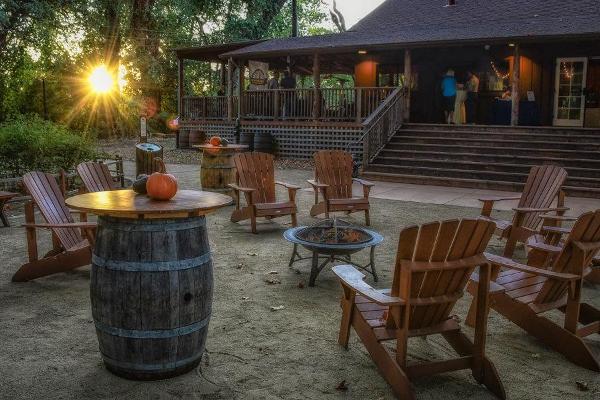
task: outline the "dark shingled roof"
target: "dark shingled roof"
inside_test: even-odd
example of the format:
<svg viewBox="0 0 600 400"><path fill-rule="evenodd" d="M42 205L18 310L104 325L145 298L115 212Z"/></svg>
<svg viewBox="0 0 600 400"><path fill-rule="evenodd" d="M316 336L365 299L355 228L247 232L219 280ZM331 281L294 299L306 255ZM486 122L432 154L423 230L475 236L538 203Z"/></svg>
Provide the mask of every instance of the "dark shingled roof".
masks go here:
<svg viewBox="0 0 600 400"><path fill-rule="evenodd" d="M480 41L533 40L541 38L600 37L600 0L456 0L456 6L447 6L447 0L387 0L345 33L316 36L279 39L270 40L223 54L222 57L263 57L274 56L279 53L294 54L303 54L319 51L341 51L354 49L358 47L375 48L392 45L399 46L418 46Z"/></svg>

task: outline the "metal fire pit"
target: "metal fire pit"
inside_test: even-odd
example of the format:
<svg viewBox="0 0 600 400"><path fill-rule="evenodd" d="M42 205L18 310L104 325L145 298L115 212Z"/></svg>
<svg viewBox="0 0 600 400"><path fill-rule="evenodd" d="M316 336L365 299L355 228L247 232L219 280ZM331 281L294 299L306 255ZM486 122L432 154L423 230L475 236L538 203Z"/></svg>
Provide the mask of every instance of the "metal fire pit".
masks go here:
<svg viewBox="0 0 600 400"><path fill-rule="evenodd" d="M374 257L375 247L383 241L383 237L377 232L352 225L345 221L335 218L326 220L310 226L305 226L288 229L284 233L284 238L294 244L292 256L289 263L290 269L296 261L311 259L312 263L309 286L314 286L317 276L326 265L338 261L352 265L371 274L376 283L378 279L375 268ZM360 265L352 262L351 255L366 248L370 248L370 259L368 264ZM313 253L311 256L302 257L298 251L298 244Z"/></svg>

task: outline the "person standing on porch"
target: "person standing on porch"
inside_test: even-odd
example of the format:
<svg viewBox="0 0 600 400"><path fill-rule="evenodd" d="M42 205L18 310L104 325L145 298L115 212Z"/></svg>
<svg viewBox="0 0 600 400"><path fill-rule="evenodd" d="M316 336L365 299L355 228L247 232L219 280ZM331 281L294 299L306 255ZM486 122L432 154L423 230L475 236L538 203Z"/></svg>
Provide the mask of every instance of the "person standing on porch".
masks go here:
<svg viewBox="0 0 600 400"><path fill-rule="evenodd" d="M454 119L454 114L456 98L457 90L457 82L454 75L454 71L452 69L448 69L442 81L441 87L442 91L443 101L443 106L445 117L446 123L449 124L453 123Z"/></svg>
<svg viewBox="0 0 600 400"><path fill-rule="evenodd" d="M284 105L284 117L290 117L295 106L295 94L294 89L296 89L296 80L289 69L284 72L284 76L280 83L280 87L285 91L282 94Z"/></svg>
<svg viewBox="0 0 600 400"><path fill-rule="evenodd" d="M467 93L467 97L465 102L466 110L466 120L467 124L476 124L478 99L479 85L480 82L478 77L470 70L467 74L467 80L465 84L465 89Z"/></svg>
<svg viewBox="0 0 600 400"><path fill-rule="evenodd" d="M269 80L267 84L267 89L272 90L280 89L279 88L279 81L280 77L279 72L275 71L273 74L273 76Z"/></svg>

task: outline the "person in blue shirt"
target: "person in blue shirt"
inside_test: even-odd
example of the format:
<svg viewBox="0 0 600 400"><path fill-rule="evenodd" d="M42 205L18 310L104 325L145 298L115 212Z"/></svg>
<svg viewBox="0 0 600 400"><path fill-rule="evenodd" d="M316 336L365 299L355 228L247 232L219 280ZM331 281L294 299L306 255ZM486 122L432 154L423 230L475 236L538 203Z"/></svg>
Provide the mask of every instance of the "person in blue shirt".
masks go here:
<svg viewBox="0 0 600 400"><path fill-rule="evenodd" d="M451 69L449 69L443 79L441 85L443 100L443 106L446 122L446 123L450 124L454 121L454 117L455 105L457 89L457 82L454 75L454 71Z"/></svg>

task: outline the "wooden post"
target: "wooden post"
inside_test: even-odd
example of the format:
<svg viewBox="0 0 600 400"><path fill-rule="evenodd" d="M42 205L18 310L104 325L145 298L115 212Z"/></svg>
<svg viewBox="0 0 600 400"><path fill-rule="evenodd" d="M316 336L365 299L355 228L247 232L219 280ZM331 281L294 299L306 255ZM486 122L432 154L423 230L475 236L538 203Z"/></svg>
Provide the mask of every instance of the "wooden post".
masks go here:
<svg viewBox="0 0 600 400"><path fill-rule="evenodd" d="M355 96L356 112L356 122L361 124L362 120L362 87L358 87L354 90L356 90Z"/></svg>
<svg viewBox="0 0 600 400"><path fill-rule="evenodd" d="M221 90L225 91L226 81L226 64L223 62L221 62L220 65L220 69L219 86L220 84L219 90Z"/></svg>
<svg viewBox="0 0 600 400"><path fill-rule="evenodd" d="M244 114L243 105L244 88L245 70L245 62L241 60L238 64L239 84L238 108L238 116L240 120L243 116Z"/></svg>
<svg viewBox="0 0 600 400"><path fill-rule="evenodd" d="M184 118L183 109L184 86L184 59L178 59L178 95L177 93L178 99L178 111L180 118Z"/></svg>
<svg viewBox="0 0 600 400"><path fill-rule="evenodd" d="M230 121L233 119L233 72L234 66L233 59L229 57L227 65L227 120Z"/></svg>
<svg viewBox="0 0 600 400"><path fill-rule="evenodd" d="M520 48L519 44L515 44L514 51L514 55L512 83L512 89L511 87L512 95L511 120L511 126L517 126L519 122L519 107L520 95L519 91L520 75Z"/></svg>
<svg viewBox="0 0 600 400"><path fill-rule="evenodd" d="M320 68L320 64L319 55L317 52L313 57L313 78L314 82L313 117L316 120L320 118L321 112L321 91Z"/></svg>
<svg viewBox="0 0 600 400"><path fill-rule="evenodd" d="M273 111L273 115L275 120L279 119L281 107L280 106L280 92L279 88L274 90L273 101L273 107L274 107Z"/></svg>
<svg viewBox="0 0 600 400"><path fill-rule="evenodd" d="M404 81L406 86L404 92L405 96L404 101L403 119L406 123L410 120L410 101L411 97L412 77L412 67L411 52L409 49L405 49L404 56Z"/></svg>

